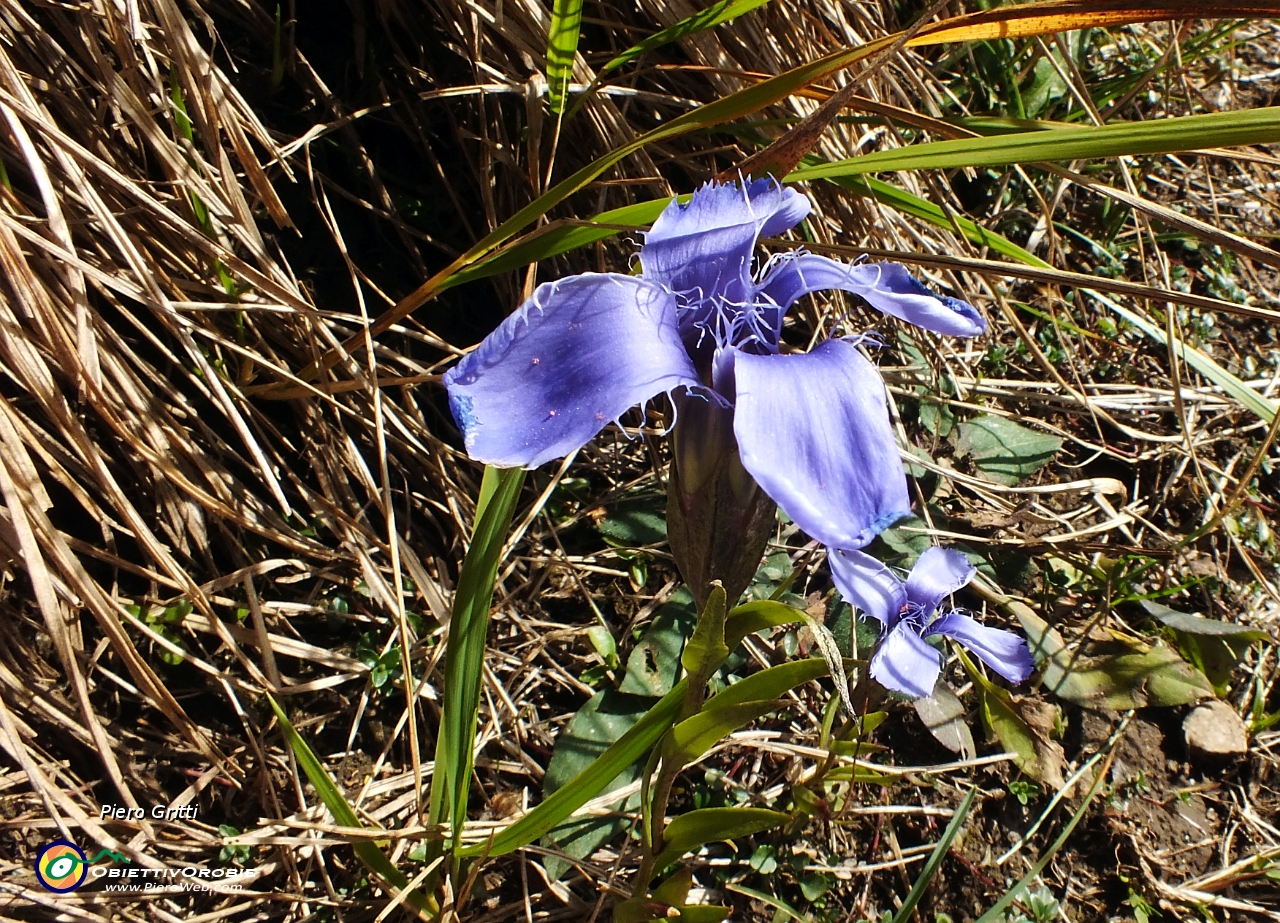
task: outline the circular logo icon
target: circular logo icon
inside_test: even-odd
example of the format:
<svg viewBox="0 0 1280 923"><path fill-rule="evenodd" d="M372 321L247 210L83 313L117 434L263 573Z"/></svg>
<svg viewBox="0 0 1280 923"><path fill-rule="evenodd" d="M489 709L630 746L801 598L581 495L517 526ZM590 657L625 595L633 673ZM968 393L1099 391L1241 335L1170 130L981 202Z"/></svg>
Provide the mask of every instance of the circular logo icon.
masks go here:
<svg viewBox="0 0 1280 923"><path fill-rule="evenodd" d="M63 893L73 891L83 883L87 875L88 862L84 853L74 844L64 841L56 841L44 847L38 855L35 865L36 874L42 886L49 891Z"/></svg>

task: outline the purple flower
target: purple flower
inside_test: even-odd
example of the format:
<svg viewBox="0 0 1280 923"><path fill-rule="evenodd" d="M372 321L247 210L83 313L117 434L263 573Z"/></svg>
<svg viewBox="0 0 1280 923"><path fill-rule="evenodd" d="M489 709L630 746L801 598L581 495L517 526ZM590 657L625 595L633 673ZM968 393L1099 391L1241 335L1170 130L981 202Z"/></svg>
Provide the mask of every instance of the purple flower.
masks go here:
<svg viewBox="0 0 1280 923"><path fill-rule="evenodd" d="M829 559L834 581L842 596L882 624L886 633L870 662L870 675L888 689L916 698L932 695L942 664L941 652L924 641L934 635L950 637L964 645L995 672L1014 684L1025 681L1034 665L1025 641L1011 632L983 626L968 615L954 609L935 618L935 612L946 597L968 583L977 572L962 553L932 546L922 554L904 582L879 560L859 551L830 550Z"/></svg>
<svg viewBox="0 0 1280 923"><path fill-rule="evenodd" d="M985 322L968 303L933 295L897 263L849 265L805 252L777 255L753 276L753 256L759 237L783 233L809 214L807 198L768 179L747 184L707 184L685 206L672 201L645 236L639 276L588 273L541 285L527 302L445 376L451 407L472 458L496 465L533 467L575 451L630 408L662 393L705 402L732 414L732 433L745 471L810 535L836 547L859 548L909 509L909 500L879 374L849 339L830 339L806 354L782 354L780 336L785 310L806 292L836 288L859 295L877 309L939 333L972 336L985 330Z"/></svg>

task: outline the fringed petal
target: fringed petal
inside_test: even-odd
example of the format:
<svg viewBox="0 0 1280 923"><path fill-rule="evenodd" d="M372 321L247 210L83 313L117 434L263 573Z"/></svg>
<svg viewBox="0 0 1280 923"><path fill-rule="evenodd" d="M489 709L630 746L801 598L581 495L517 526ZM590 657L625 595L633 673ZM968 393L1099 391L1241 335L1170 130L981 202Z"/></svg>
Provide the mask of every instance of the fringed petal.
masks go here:
<svg viewBox="0 0 1280 923"><path fill-rule="evenodd" d="M735 356L736 401L734 427L743 465L761 487L803 530L829 546L852 550L861 548L889 525L908 514L910 507L905 475L888 417L884 386L874 366L850 342L830 339L805 355L753 355L738 351Z"/></svg>
<svg viewBox="0 0 1280 923"><path fill-rule="evenodd" d="M969 337L981 334L987 329L986 321L971 305L959 299L936 295L911 275L902 265L890 262L847 264L811 253L800 253L791 259L779 261L757 290L785 309L802 296L815 291L835 289L853 293L863 298L875 309L936 333Z"/></svg>
<svg viewBox="0 0 1280 923"><path fill-rule="evenodd" d="M675 304L671 294L652 282L619 274L584 274L541 285L528 300L444 377L453 414L462 431L467 451L473 458L493 465L534 467L577 450L628 409L681 385L698 385L696 372L678 334Z"/></svg>

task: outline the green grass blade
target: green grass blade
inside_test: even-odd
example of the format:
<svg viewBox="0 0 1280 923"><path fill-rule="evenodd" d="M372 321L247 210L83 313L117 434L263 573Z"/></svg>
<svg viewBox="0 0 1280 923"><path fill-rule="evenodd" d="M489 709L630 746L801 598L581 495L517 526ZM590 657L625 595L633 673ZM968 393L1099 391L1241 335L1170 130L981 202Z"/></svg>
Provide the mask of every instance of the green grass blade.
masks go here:
<svg viewBox="0 0 1280 923"><path fill-rule="evenodd" d="M441 824L447 817L451 824L452 842L455 848L465 820L481 689L481 678L490 608L501 553L525 474L523 469L500 469L488 466L483 477L471 545L464 559L455 595L446 652L444 700L432 783L429 815L431 824Z"/></svg>
<svg viewBox="0 0 1280 923"><path fill-rule="evenodd" d="M950 215L939 206L873 177L835 177L830 181L858 195L872 198L890 207L945 229L959 232L970 241L1005 256L1039 268L1048 269L1052 268L1048 263L999 234L983 228L967 218L954 214Z"/></svg>
<svg viewBox="0 0 1280 923"><path fill-rule="evenodd" d="M1218 386L1267 423L1272 422L1277 412L1277 403L1262 396L1201 351L1179 340L1174 345L1180 359ZM1166 347L1169 345L1166 331L1148 320L1092 290L1086 290L1092 296L1126 321Z"/></svg>
<svg viewBox="0 0 1280 923"><path fill-rule="evenodd" d="M687 679L682 679L646 713L644 717L584 770L531 811L496 835L491 842L460 848L456 854L461 857L504 855L539 839L600 793L624 769L643 756L674 725L684 701ZM779 625L802 621L802 613L780 603L756 602L735 608L729 614L725 629L726 644L732 650L750 633ZM822 674L826 667L799 661L803 665L779 672L779 666L763 671L766 679L756 680L748 688L763 694L782 676L791 686ZM751 676L741 682L752 682Z"/></svg>
<svg viewBox="0 0 1280 923"><path fill-rule="evenodd" d="M516 239L489 257L451 276L441 287L441 291L469 282L518 269L617 235L624 228L629 229L647 226L652 223L670 201L663 199L623 207L599 214L588 222L558 223L545 226Z"/></svg>
<svg viewBox="0 0 1280 923"><path fill-rule="evenodd" d="M688 680L681 680L646 713L637 724L614 743L589 766L531 811L496 835L492 841L458 849L456 854L462 857L485 855L492 857L504 855L542 837L602 791L619 773L642 757L670 728L678 715L684 699Z"/></svg>
<svg viewBox="0 0 1280 923"><path fill-rule="evenodd" d="M364 827L357 815L314 753L292 725L286 714L273 697L267 695L268 700L282 729L285 739L302 769L338 825L353 828ZM408 877L399 871L372 841L360 840L351 843L354 852L361 861L389 884L401 891L409 885ZM426 897L416 890L409 892L406 899L420 910L430 912L434 909Z"/></svg>
<svg viewBox="0 0 1280 923"><path fill-rule="evenodd" d="M946 140L881 151L834 163L795 170L788 178L789 182L914 169L945 169L1167 153L1265 143L1280 141L1280 107L1264 107L1237 112L1225 112L1048 131L1032 131L986 137Z"/></svg>
<svg viewBox="0 0 1280 923"><path fill-rule="evenodd" d="M972 806L978 790L976 785L971 787L956 811L909 893L897 913L893 918L893 923L906 923L931 882L948 851L952 842L958 833Z"/></svg>
<svg viewBox="0 0 1280 923"><path fill-rule="evenodd" d="M996 923L1005 919L1003 915L1005 910L1013 901L1018 893L1028 886L1039 875L1065 843L1079 822L1084 816L1108 774L1111 764L1109 759L1097 774L1093 783L1079 807L1051 846L1036 862L1024 877L1013 886L985 913L978 919L977 923Z"/></svg>
<svg viewBox="0 0 1280 923"><path fill-rule="evenodd" d="M579 40L583 6L583 0L554 0L548 36L547 61L547 75L549 100L552 113L562 115L571 78Z"/></svg>
<svg viewBox="0 0 1280 923"><path fill-rule="evenodd" d="M765 4L771 0L722 0L656 33L634 46L624 51L602 67L599 73L601 77L634 59L661 46L730 21Z"/></svg>

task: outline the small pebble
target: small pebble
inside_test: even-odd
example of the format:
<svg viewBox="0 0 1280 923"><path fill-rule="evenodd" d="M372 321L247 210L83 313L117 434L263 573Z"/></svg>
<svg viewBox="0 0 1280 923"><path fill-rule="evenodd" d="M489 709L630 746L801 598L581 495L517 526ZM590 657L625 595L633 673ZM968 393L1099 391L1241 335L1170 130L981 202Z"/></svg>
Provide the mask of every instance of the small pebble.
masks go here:
<svg viewBox="0 0 1280 923"><path fill-rule="evenodd" d="M1245 726L1234 710L1228 705L1216 699L1197 705L1184 719L1183 728L1188 749L1192 754L1222 759L1244 755L1248 748Z"/></svg>

